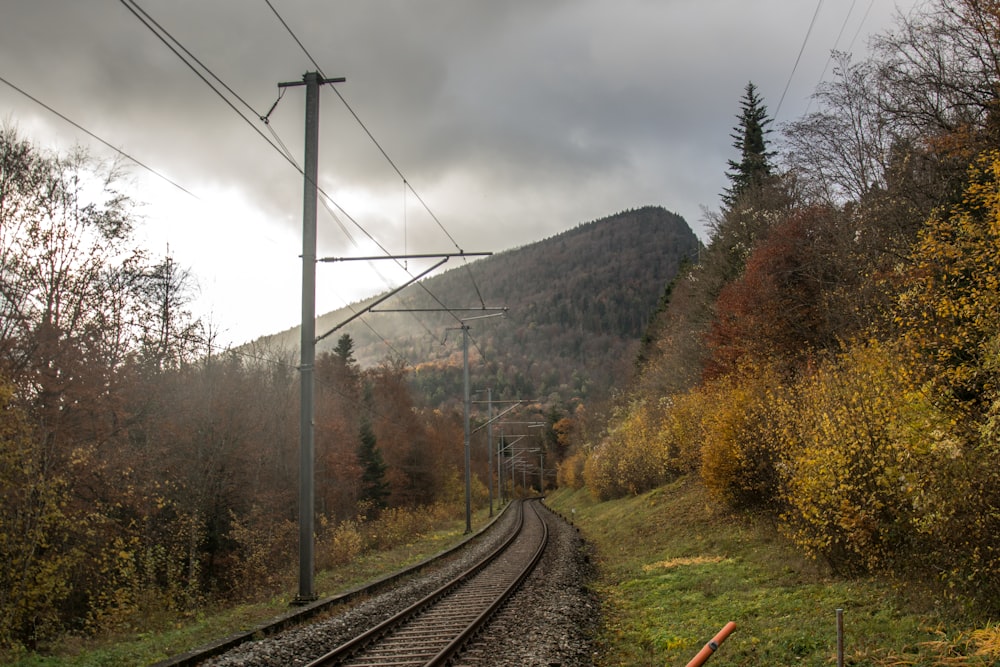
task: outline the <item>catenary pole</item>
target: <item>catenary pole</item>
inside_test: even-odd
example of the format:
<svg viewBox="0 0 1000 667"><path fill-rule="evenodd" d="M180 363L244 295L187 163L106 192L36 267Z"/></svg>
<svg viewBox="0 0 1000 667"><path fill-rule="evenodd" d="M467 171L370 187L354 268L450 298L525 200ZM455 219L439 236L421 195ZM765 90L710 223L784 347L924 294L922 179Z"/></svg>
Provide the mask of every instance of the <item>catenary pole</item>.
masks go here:
<svg viewBox="0 0 1000 667"><path fill-rule="evenodd" d="M299 530L299 592L292 604L305 604L317 598L314 586L314 409L315 312L318 178L319 101L320 84L342 82L343 78L323 79L318 72L306 72L301 82L278 83L279 87L306 86L305 129L302 259L302 308L300 366Z"/></svg>
<svg viewBox="0 0 1000 667"><path fill-rule="evenodd" d="M487 435L489 498L489 516L493 518L494 510L494 475L493 452L493 426L492 389L487 387L488 409L488 424Z"/></svg>
<svg viewBox="0 0 1000 667"><path fill-rule="evenodd" d="M465 497L466 534L472 533L471 520L471 485L470 426L469 422L470 416L470 381L468 356L469 326L463 323L461 328L463 332L464 401L464 453Z"/></svg>

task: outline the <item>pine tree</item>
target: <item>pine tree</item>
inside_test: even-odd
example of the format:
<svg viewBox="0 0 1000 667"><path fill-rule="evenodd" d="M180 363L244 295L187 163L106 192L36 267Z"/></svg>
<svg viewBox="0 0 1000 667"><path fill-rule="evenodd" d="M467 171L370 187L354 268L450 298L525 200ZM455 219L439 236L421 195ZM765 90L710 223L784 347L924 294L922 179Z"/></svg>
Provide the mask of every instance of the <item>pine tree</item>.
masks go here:
<svg viewBox="0 0 1000 667"><path fill-rule="evenodd" d="M374 509L380 510L386 507L390 489L385 477L387 466L377 445L376 437L369 418L365 417L362 421L359 432L358 459L362 469L361 489L359 500L370 503Z"/></svg>
<svg viewBox="0 0 1000 667"><path fill-rule="evenodd" d="M349 334L345 333L339 337L336 347L333 351L336 356L343 362L345 366L350 366L356 363L353 353L354 347L354 343L352 338Z"/></svg>
<svg viewBox="0 0 1000 667"><path fill-rule="evenodd" d="M729 170L726 174L731 183L722 196L725 205L730 208L748 191L759 189L772 175L773 170L770 160L774 153L767 150L767 135L770 131L768 127L772 121L754 83L749 82L740 103L741 112L737 117L740 123L732 129L733 147L739 151L740 161L728 160Z"/></svg>

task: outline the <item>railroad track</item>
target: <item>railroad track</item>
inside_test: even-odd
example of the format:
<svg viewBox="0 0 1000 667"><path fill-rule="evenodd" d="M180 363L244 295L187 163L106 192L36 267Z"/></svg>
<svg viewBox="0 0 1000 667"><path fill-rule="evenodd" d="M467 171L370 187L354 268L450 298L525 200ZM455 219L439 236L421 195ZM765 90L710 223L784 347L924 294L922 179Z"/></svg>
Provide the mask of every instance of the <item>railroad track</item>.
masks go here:
<svg viewBox="0 0 1000 667"><path fill-rule="evenodd" d="M548 538L548 529L535 507L538 501L520 502L517 530L493 552L443 586L401 612L309 663L306 667L320 667L334 665L347 667L408 666L430 667L450 664L470 639L487 623L494 613L517 589L541 558Z"/></svg>

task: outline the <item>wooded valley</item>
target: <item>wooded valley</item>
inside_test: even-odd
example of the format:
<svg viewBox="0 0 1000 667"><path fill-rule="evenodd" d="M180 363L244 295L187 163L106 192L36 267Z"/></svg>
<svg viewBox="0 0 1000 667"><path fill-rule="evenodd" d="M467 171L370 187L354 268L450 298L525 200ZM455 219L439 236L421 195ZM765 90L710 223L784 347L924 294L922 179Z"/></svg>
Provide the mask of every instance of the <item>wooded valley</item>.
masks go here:
<svg viewBox="0 0 1000 667"><path fill-rule="evenodd" d="M0 650L34 649L67 632L89 635L112 631L155 613L189 613L215 601L249 599L289 586L297 551L299 414L298 331L225 351L212 346L212 331L190 313L192 277L170 258L154 259L133 240L134 202L118 190L120 175L82 154L52 156L5 127L0 134L0 273L2 284L0 340L0 557L12 565L0 572ZM475 306L466 273L475 272L484 299L510 307L509 318L475 330L471 364L475 389L492 388L495 401L526 399L507 435L526 434L525 423L536 423L533 448L548 448L550 474L568 446L573 415L588 401L606 398L616 377L626 371L663 287L698 246L684 220L659 208L643 208L585 224L549 240L500 254L427 281L437 300ZM315 409L317 568L346 562L362 551L397 542L445 511L457 512L464 498L462 336L441 340L455 319L431 313L416 327L408 316L380 323L380 339L363 326L332 337L317 357ZM488 456L484 433L478 436L472 461L474 501L480 507L487 499ZM419 307L425 302L404 292L399 302ZM472 416L479 424L487 418L484 404ZM341 314L320 318L320 327Z"/></svg>
<svg viewBox="0 0 1000 667"><path fill-rule="evenodd" d="M685 475L699 478L720 508L769 516L798 547L844 574L873 573L934 582L940 595L995 618L1000 608L1000 74L1000 5L982 0L930 0L878 41L869 61L839 55L834 79L819 86L810 114L776 128L753 82L739 99L729 180L703 249L683 219L659 207L638 208L591 222L547 240L471 263L426 281L429 290L453 307L508 306L508 316L474 324L473 390L492 389L494 400L533 398L516 419L543 426L534 436L560 486L586 487L600 499L640 493ZM191 276L169 258L154 258L134 240L135 202L124 193L119 173L80 154L51 155L4 126L0 136L0 554L0 651L23 652L69 632L92 637L153 613L192 613L214 600L248 599L284 585L295 551L298 423L297 335L293 330L231 351L211 347L212 331L189 312ZM421 324L404 314L388 317L331 338L317 361L317 565L325 568L401 536L424 517L457 505L462 495L462 352L448 315L426 315ZM475 502L486 498L486 448L478 445L473 461ZM398 302L422 308L430 297L411 287ZM320 319L319 330L344 318L335 312Z"/></svg>

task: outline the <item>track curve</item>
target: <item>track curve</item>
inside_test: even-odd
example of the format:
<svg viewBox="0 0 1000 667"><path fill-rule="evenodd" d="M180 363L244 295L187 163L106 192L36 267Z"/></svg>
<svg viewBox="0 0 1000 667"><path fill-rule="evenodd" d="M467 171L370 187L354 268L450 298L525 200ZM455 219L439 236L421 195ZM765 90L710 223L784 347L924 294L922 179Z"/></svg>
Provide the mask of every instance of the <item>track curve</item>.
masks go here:
<svg viewBox="0 0 1000 667"><path fill-rule="evenodd" d="M547 543L548 528L537 510L535 501L520 502L518 530L496 550L437 590L398 614L309 663L306 667L322 667L332 665L356 667L372 667L388 665L429 667L448 664L461 650L465 643L485 625L500 606L513 594L539 561Z"/></svg>

